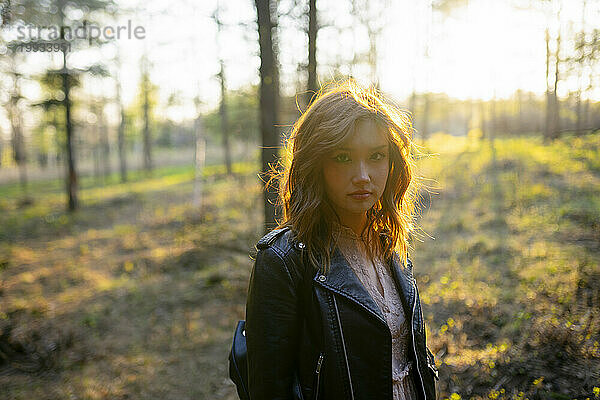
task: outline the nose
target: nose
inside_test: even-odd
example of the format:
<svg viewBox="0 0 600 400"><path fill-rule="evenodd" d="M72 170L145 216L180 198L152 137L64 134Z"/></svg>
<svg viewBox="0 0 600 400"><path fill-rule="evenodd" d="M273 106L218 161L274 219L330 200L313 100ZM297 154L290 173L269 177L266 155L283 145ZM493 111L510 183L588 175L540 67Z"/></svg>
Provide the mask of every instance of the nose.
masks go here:
<svg viewBox="0 0 600 400"><path fill-rule="evenodd" d="M365 161L361 161L356 164L357 165L357 169L353 175L352 182L353 184L358 185L364 184L369 182L370 181L370 177L367 165L366 165Z"/></svg>

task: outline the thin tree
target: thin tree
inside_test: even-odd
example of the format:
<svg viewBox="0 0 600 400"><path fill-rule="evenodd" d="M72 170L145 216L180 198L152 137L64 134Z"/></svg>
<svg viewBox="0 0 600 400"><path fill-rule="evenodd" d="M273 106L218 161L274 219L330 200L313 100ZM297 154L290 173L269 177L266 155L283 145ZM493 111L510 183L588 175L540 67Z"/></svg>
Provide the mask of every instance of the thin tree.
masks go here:
<svg viewBox="0 0 600 400"><path fill-rule="evenodd" d="M201 102L199 96L196 96L194 100L197 111L197 116L194 122L195 144L195 152L194 163L195 167L194 172L194 183L192 203L195 207L201 209L203 205L203 186L202 175L205 162L206 142L204 136L204 130L202 116L200 109Z"/></svg>
<svg viewBox="0 0 600 400"><path fill-rule="evenodd" d="M106 184L106 182L111 173L110 158L110 141L107 122L105 116L104 108L107 102L106 98L102 97L99 101L98 116L99 138L100 146L100 150L102 165L102 175L103 183Z"/></svg>
<svg viewBox="0 0 600 400"><path fill-rule="evenodd" d="M600 29L596 28L592 32L590 40L588 44L588 51L586 55L586 60L588 64L588 69L589 73L588 78L588 84L583 92L587 95L586 98L583 114L583 124L586 129L598 129L598 126L593 126L590 120L590 110L591 106L590 101L591 93L594 88L595 80L597 77L596 69L600 60Z"/></svg>
<svg viewBox="0 0 600 400"><path fill-rule="evenodd" d="M485 107L485 103L481 98L479 101L479 124L481 132L481 139L482 141L487 137L485 136L489 134L487 129L486 128L486 118Z"/></svg>
<svg viewBox="0 0 600 400"><path fill-rule="evenodd" d="M127 182L127 168L125 134L126 121L127 121L121 93L122 89L120 78L121 62L120 54L117 45L117 51L115 60L117 73L115 74L116 96L115 101L119 109L119 115L120 119L117 132L117 145L119 160L119 169L121 182Z"/></svg>
<svg viewBox="0 0 600 400"><path fill-rule="evenodd" d="M585 63L586 49L586 39L585 16L587 0L583 0L582 6L581 25L581 30L576 41L576 48L579 52L577 59L577 69L578 77L577 81L578 85L576 95L576 126L575 131L576 135L582 135L582 128L583 116L581 100L582 94L582 81Z"/></svg>
<svg viewBox="0 0 600 400"><path fill-rule="evenodd" d="M424 102L422 122L422 129L421 134L423 142L428 139L430 134L431 99L431 95L428 91L423 94Z"/></svg>
<svg viewBox="0 0 600 400"><path fill-rule="evenodd" d="M560 72L561 58L560 54L561 44L560 15L561 11L559 10L557 16L559 24L558 25L558 31L556 41L556 45L554 61L554 76L552 96L552 122L551 139L555 139L559 137L560 133L560 101L557 94L558 84L560 80ZM562 2L561 5L562 8Z"/></svg>
<svg viewBox="0 0 600 400"><path fill-rule="evenodd" d="M62 50L63 65L61 74L64 97L63 102L65 113L66 150L67 158L67 168L66 187L68 199L68 210L72 212L78 208L78 179L76 169L73 145L73 136L74 136L71 112L71 104L69 75L69 71L67 65L67 50ZM61 41L65 42L65 27L61 26L60 33ZM60 19L64 20L63 8L60 6Z"/></svg>
<svg viewBox="0 0 600 400"><path fill-rule="evenodd" d="M71 84L73 79L70 75L85 71L74 71L68 67L68 54L72 51L76 51L76 44L69 26L78 21L86 24L90 22L90 16L106 10L109 5L114 5L113 0L79 0L75 2L67 0L49 0L42 2L35 0L18 0L19 14L9 18L11 23L33 24L39 26L45 26L52 25L60 27L59 41L62 58L62 66L59 72L63 97L61 101L65 114L65 152L67 156L66 189L68 200L68 210L73 211L78 207L77 188L77 175L75 162L74 135L74 128L72 118ZM6 2L2 9L3 14L11 12L10 2ZM32 40L33 44L48 44L46 40ZM91 43L98 44L97 40L85 39ZM71 11L68 17L65 12L67 8ZM13 4L14 9L17 4Z"/></svg>
<svg viewBox="0 0 600 400"><path fill-rule="evenodd" d="M219 54L219 63L220 69L218 75L221 93L221 99L219 107L220 121L221 125L222 143L225 159L226 171L228 175L232 175L232 165L230 144L229 137L228 110L227 107L226 90L225 63L221 56ZM220 17L220 3L218 3L217 8L213 14L212 18L217 26L217 41L220 41L222 32L223 24Z"/></svg>
<svg viewBox="0 0 600 400"><path fill-rule="evenodd" d="M558 85L560 80L560 72L561 58L560 54L561 46L561 21L562 1L559 0L559 8L556 14L557 26L557 34L555 42L556 48L552 56L550 45L551 40L550 29L546 26L545 34L546 56L546 110L544 134L544 140L546 143L551 140L555 139L559 136L560 126L560 103L557 94ZM551 62L554 55L554 71L552 75L550 71L552 67ZM551 0L550 4L554 3Z"/></svg>
<svg viewBox="0 0 600 400"><path fill-rule="evenodd" d="M515 132L522 133L526 130L524 130L523 117L523 93L522 89L517 89L516 94L515 92L516 102L517 122L517 126L515 130Z"/></svg>
<svg viewBox="0 0 600 400"><path fill-rule="evenodd" d="M19 173L19 179L22 192L24 198L23 201L29 203L28 195L27 162L23 132L23 122L22 111L20 105L23 96L21 95L20 82L22 78L22 74L17 69L15 59L16 55L14 51L10 51L9 59L11 66L9 72L12 78L13 85L10 93L10 97L7 106L8 117L11 130L11 141L14 161L17 165Z"/></svg>
<svg viewBox="0 0 600 400"><path fill-rule="evenodd" d="M150 126L151 112L150 95L152 84L150 80L149 69L149 61L146 53L144 53L141 59L141 80L140 84L142 95L143 128L142 132L143 144L143 165L146 172L150 172L153 168L152 155L152 142Z"/></svg>
<svg viewBox="0 0 600 400"><path fill-rule="evenodd" d="M101 156L100 125L99 119L100 109L98 102L93 98L90 111L95 118L95 122L91 124L88 129L91 133L91 138L86 141L90 144L91 148L92 155L93 161L93 172L94 180L96 184L100 184L101 178L101 173L100 160Z"/></svg>
<svg viewBox="0 0 600 400"><path fill-rule="evenodd" d="M309 0L308 23L308 29L307 33L308 39L308 64L307 68L308 72L307 89L308 100L307 104L309 104L314 95L318 91L317 80L317 60L316 56L317 52L317 37L319 28L318 23L316 0Z"/></svg>
<svg viewBox="0 0 600 400"><path fill-rule="evenodd" d="M220 67L219 76L221 95L221 101L219 107L220 120L221 124L222 143L225 159L226 171L228 175L232 175L232 167L231 148L229 138L229 133L228 113L226 93L225 68L223 59L219 60Z"/></svg>
<svg viewBox="0 0 600 400"><path fill-rule="evenodd" d="M276 9L275 2L271 0L254 0L257 14L257 25L259 38L260 56L261 61L260 68L260 124L262 136L262 174L266 177L271 169L271 163L276 162L280 140L276 127L279 109L278 102L278 70L275 51L273 33L274 28L272 12ZM268 184L264 194L264 229L266 233L275 225L275 207L277 195L274 191L270 191Z"/></svg>
<svg viewBox="0 0 600 400"><path fill-rule="evenodd" d="M551 55L550 50L550 36L549 29L550 28L546 27L545 32L546 56L545 68L546 86L546 90L545 94L546 100L546 111L545 115L544 136L546 140L550 137L552 128L551 123L552 102L551 89L549 78L550 70L550 59Z"/></svg>

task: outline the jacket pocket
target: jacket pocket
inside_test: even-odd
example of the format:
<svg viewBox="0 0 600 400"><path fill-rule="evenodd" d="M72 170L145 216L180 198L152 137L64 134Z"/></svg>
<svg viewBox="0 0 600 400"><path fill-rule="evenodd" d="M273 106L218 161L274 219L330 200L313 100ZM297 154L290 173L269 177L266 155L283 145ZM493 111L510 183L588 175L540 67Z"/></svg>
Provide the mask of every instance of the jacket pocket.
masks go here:
<svg viewBox="0 0 600 400"><path fill-rule="evenodd" d="M433 355L430 350L426 347L427 359L427 364L432 373L436 380L439 380L438 371L435 365L435 360Z"/></svg>
<svg viewBox="0 0 600 400"><path fill-rule="evenodd" d="M324 352L320 352L316 365L315 369L315 373L313 387L313 393L312 400L318 400L319 396L320 383L321 379L321 370L324 357Z"/></svg>

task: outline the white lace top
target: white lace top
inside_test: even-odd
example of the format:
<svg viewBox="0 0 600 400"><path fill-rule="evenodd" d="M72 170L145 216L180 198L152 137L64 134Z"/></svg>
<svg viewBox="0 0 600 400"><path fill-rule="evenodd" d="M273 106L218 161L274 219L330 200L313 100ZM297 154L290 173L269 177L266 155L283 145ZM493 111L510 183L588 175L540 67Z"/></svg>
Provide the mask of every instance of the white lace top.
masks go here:
<svg viewBox="0 0 600 400"><path fill-rule="evenodd" d="M411 339L410 332L410 321L406 320L400 299L388 266L380 259L370 260L363 240L358 237L351 228L341 225L335 225L340 234L338 247L363 285L367 290L384 315L391 332L392 340L392 364L393 400L407 400L417 398L416 391L412 377L409 373L413 363L409 360L408 353Z"/></svg>

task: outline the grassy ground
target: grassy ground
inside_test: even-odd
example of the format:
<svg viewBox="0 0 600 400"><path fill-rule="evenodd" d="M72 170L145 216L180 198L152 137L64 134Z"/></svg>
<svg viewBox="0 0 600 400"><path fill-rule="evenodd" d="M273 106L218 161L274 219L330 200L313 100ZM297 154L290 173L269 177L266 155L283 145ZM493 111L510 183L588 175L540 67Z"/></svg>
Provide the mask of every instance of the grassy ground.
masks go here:
<svg viewBox="0 0 600 400"><path fill-rule="evenodd" d="M136 182L98 187L86 181L81 192L82 210L71 216L63 212L65 201L59 184L40 182L33 207L17 209L16 193L13 187L2 188L1 238L2 246L0 345L0 399L75 399L132 398L191 399L205 398L234 399L234 388L227 378L227 354L234 322L244 316L245 291L251 261L248 254L260 233L259 221L260 187L250 171L255 165L236 165L239 178L222 178L222 171L206 169L204 206L202 211L191 206L193 169L187 168L162 169L149 178L138 176Z"/></svg>
<svg viewBox="0 0 600 400"><path fill-rule="evenodd" d="M0 399L236 399L235 389L227 378L227 356L235 321L244 318L245 295L252 261L249 254L261 233L261 185L256 176L256 165L238 164L236 177L225 178L217 166L206 170L204 207L201 211L191 205L193 169L181 167L160 169L151 178L137 173L130 184L82 182L82 209L73 215L65 214L61 181L32 183L33 206L19 206L18 185L0 185ZM493 144L437 135L427 143L426 150L440 155L420 160L421 174L430 178L427 204L420 221L423 230L414 242L412 255L427 322L428 340L439 365L441 398L600 398L600 314L600 158L598 137L566 138L546 147L537 137L496 140Z"/></svg>
<svg viewBox="0 0 600 400"><path fill-rule="evenodd" d="M431 195L431 207L422 214L423 242L415 241L414 261L428 323L429 341L440 366L440 385L444 396L496 398L591 398L600 396L600 331L600 157L598 136L581 138L567 137L549 146L544 146L538 137L496 140L494 144L473 142L466 138L452 140L453 146L448 146L448 138L441 135L429 141L426 149L441 156L427 158L421 163L424 175L435 178L437 182L426 182L438 194Z"/></svg>

